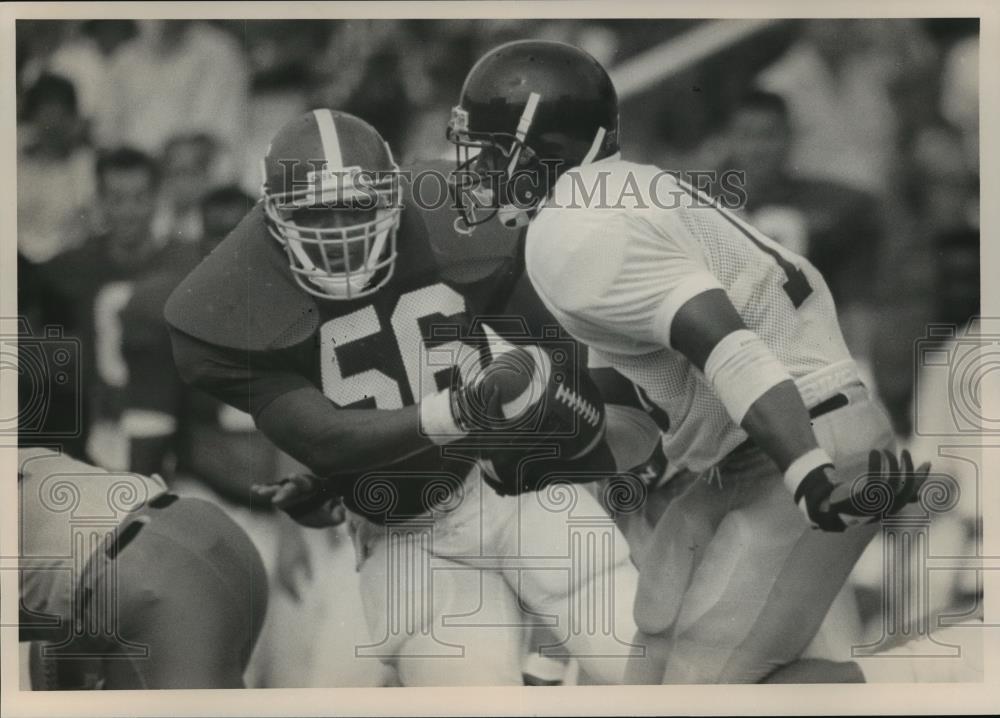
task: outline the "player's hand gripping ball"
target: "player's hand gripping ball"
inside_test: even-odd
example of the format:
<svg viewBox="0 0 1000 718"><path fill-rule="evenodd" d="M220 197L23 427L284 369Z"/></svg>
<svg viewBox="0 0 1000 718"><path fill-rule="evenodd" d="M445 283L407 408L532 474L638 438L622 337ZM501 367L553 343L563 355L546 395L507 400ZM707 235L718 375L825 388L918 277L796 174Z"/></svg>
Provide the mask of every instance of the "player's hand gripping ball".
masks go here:
<svg viewBox="0 0 1000 718"><path fill-rule="evenodd" d="M484 370L472 387L481 392L480 411L489 418L495 431L506 431L507 447L484 451L483 467L486 480L499 493L504 495L535 491L545 477L533 470L544 465L547 471L559 469L560 463L575 461L585 456L599 444L605 432L605 410L599 391L585 372L577 374L573 367L554 364L546 350L536 346L518 346L513 350L500 354ZM524 464L525 449L537 456L540 449L552 459L540 464L536 462Z"/></svg>
<svg viewBox="0 0 1000 718"><path fill-rule="evenodd" d="M283 511L298 523L310 528L326 528L338 525L346 519L346 513L342 501L341 489L332 481L322 479L311 474L298 474L264 484L255 484L252 488L253 496L263 500L270 500L273 505Z"/></svg>
<svg viewBox="0 0 1000 718"><path fill-rule="evenodd" d="M455 403L453 407L462 422L480 431L515 430L524 425L540 407L544 397L544 379L549 372L550 363L542 350L537 347L525 347L503 343L488 364L474 369L468 377L466 385L453 393Z"/></svg>

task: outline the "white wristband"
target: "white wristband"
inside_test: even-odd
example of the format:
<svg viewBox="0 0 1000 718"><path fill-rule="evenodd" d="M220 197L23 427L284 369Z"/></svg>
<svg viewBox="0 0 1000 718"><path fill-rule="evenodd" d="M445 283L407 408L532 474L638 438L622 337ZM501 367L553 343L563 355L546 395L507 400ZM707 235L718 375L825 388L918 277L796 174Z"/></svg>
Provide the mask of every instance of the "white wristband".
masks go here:
<svg viewBox="0 0 1000 718"><path fill-rule="evenodd" d="M832 465L833 461L823 449L818 447L807 452L793 461L784 474L784 483L794 496L800 483L813 469L826 464Z"/></svg>
<svg viewBox="0 0 1000 718"><path fill-rule="evenodd" d="M717 343L708 356L704 369L705 376L712 385L735 424L740 425L752 405L762 396L775 386L792 378L785 367L774 355L758 335L746 329L739 329L728 334Z"/></svg>
<svg viewBox="0 0 1000 718"><path fill-rule="evenodd" d="M451 443L463 437L467 434L456 422L452 413L450 390L443 390L422 399L419 406L419 417L421 430L433 443L441 445Z"/></svg>

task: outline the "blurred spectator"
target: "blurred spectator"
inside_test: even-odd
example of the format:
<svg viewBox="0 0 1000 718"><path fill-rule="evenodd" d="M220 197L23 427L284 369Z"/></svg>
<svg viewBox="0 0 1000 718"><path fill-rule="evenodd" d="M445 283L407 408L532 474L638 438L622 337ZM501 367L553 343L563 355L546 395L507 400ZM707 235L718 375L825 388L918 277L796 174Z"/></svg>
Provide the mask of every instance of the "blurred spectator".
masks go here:
<svg viewBox="0 0 1000 718"><path fill-rule="evenodd" d="M63 452L78 459L86 458L86 429L81 412L86 406L80 392L81 385L75 379L50 381L54 374L46 371L59 365L47 362L44 347L49 329L59 332L71 342L75 339L73 327L67 323L67 308L62 305L61 298L47 287L39 271L40 266L29 261L17 252L17 329L8 321L4 322L4 343L0 348L4 369L9 365L8 346L9 336L15 333L21 334L18 349L18 445L23 446L52 446L52 436L61 437L58 442ZM71 351L68 362L60 362L68 377L78 377L81 368L80 357Z"/></svg>
<svg viewBox="0 0 1000 718"><path fill-rule="evenodd" d="M911 212L923 218L923 226L936 235L964 227L978 227L978 201L977 172L966 164L962 151L963 136L960 130L944 122L940 121L922 129L916 137L912 147L909 159L907 191Z"/></svg>
<svg viewBox="0 0 1000 718"><path fill-rule="evenodd" d="M978 312L979 286L979 237L977 209L977 174L968 168L963 155L961 132L942 122L925 128L916 136L908 155L903 157L900 168L906 182L903 188L904 203L892 217L893 238L881 260L879 341L876 345L876 378L880 393L901 435L908 436L911 431L911 405L914 389L914 341L925 336L929 322L949 322L961 325L968 321L970 314Z"/></svg>
<svg viewBox="0 0 1000 718"><path fill-rule="evenodd" d="M326 49L330 38L332 24L305 20L246 21L242 34L252 75L252 89L256 92L274 88L307 90L315 84L319 70L316 65L318 59Z"/></svg>
<svg viewBox="0 0 1000 718"><path fill-rule="evenodd" d="M34 84L44 74L53 72L52 67L53 59L63 46L73 27L71 22L52 20L19 20L16 26L16 74L19 92L18 96L19 104L23 97L23 91Z"/></svg>
<svg viewBox="0 0 1000 718"><path fill-rule="evenodd" d="M403 144L415 99L426 87L423 80L423 54L402 21L350 20L335 23L332 37L321 63L323 85L312 99L314 106L325 106L349 112L363 118L375 127L397 154Z"/></svg>
<svg viewBox="0 0 1000 718"><path fill-rule="evenodd" d="M747 96L734 114L723 140L726 152L720 171L735 170L745 173L746 208L751 222L766 235L809 259L824 276L834 297L847 343L855 356L864 361L870 354L870 333L875 313L876 262L881 248L883 233L877 202L870 195L835 181L794 177L791 161L794 136L785 101L779 95L757 91Z"/></svg>
<svg viewBox="0 0 1000 718"><path fill-rule="evenodd" d="M897 136L904 147L911 142L914 135L925 125L937 118L940 93L940 53L919 21L905 18L873 19L857 23L857 29L868 44L872 65L887 68L890 96L898 123ZM898 145L891 148L893 167L897 166L901 150ZM890 178L891 183L899 183L898 178Z"/></svg>
<svg viewBox="0 0 1000 718"><path fill-rule="evenodd" d="M41 76L23 95L23 117L27 124L18 156L17 206L18 218L18 250L29 262L44 262L84 240L79 228L86 226L86 214L94 200L94 154L83 142L83 126L78 113L77 95L73 83L62 77L47 74Z"/></svg>
<svg viewBox="0 0 1000 718"><path fill-rule="evenodd" d="M90 20L78 23L63 21L27 21L18 24L18 37L29 56L22 69L22 83L29 86L43 73L59 74L72 81L78 92L79 112L92 128L102 125L110 109L109 99L106 95L107 77L118 47L136 35L135 20Z"/></svg>
<svg viewBox="0 0 1000 718"><path fill-rule="evenodd" d="M255 195L259 192L262 180L260 163L274 134L287 122L309 109L307 98L316 86L321 73L317 66L317 58L322 56L329 40L330 24L299 20L287 21L247 21L244 25L244 36L252 79L245 138L241 150L239 180L243 188Z"/></svg>
<svg viewBox="0 0 1000 718"><path fill-rule="evenodd" d="M454 159L454 147L446 140L445 131L451 109L457 102L465 74L477 58L481 47L476 31L483 23L474 20L438 21L410 21L407 26L413 41L420 50L422 67L410 69L409 80L410 94L414 104L405 127L405 139L402 145L393 149L402 165L409 165L416 161L443 158ZM497 45L502 41L495 38Z"/></svg>
<svg viewBox="0 0 1000 718"><path fill-rule="evenodd" d="M889 180L897 144L898 121L890 98L890 86L898 69L875 52L862 27L868 20L808 20L802 36L784 56L761 74L758 82L763 88L783 96L788 104L794 133L791 162L797 176L832 181L877 195L884 193Z"/></svg>
<svg viewBox="0 0 1000 718"><path fill-rule="evenodd" d="M158 156L169 139L179 134L201 132L214 137L224 149L233 150L241 147L246 126L248 80L247 63L239 45L228 33L203 22L182 20L141 22L139 37L120 48L109 76L109 97L113 115L98 142L104 146L129 145Z"/></svg>
<svg viewBox="0 0 1000 718"><path fill-rule="evenodd" d="M429 20L409 21L401 25L394 41L397 48L406 48L400 55L407 60L401 64L400 70L409 111L399 130L401 142L392 146L402 164L443 157L452 160L455 151L445 138L445 130L451 107L457 103L464 78L468 70L483 53L505 42L530 38L545 39L566 42L582 48L610 67L614 65L619 51L621 38L613 28L601 23L510 19L485 21L467 20L433 21Z"/></svg>
<svg viewBox="0 0 1000 718"><path fill-rule="evenodd" d="M91 239L100 246L101 252L114 266L126 269L142 264L161 247L152 240L151 225L156 205L160 179L160 173L154 159L138 150L130 148L120 148L107 152L99 157L96 168L100 205L100 234Z"/></svg>
<svg viewBox="0 0 1000 718"><path fill-rule="evenodd" d="M202 133L176 135L168 140L161 157L160 164L162 178L159 207L153 225L153 233L161 237L170 237L171 241L197 242L202 235L200 204L202 196L212 186L218 151L218 143L212 136Z"/></svg>
<svg viewBox="0 0 1000 718"><path fill-rule="evenodd" d="M96 164L99 218L94 233L79 247L38 266L37 277L61 310L60 324L80 340L85 431L89 456L99 465L118 470L129 468L146 473L163 470L145 460L149 443L157 441L172 402L176 401L177 386L166 328L161 320L162 308L149 300L163 292L150 291L160 283L177 282L193 264L182 251L156 241L152 234L151 225L157 199L158 169L154 159L135 149L121 148L102 155Z"/></svg>
<svg viewBox="0 0 1000 718"><path fill-rule="evenodd" d="M202 197L200 204L202 234L200 241L201 255L206 256L214 250L218 245L251 209L255 203L254 198L235 185L227 185L213 189Z"/></svg>
<svg viewBox="0 0 1000 718"><path fill-rule="evenodd" d="M626 158L666 167L704 170L717 166L721 158L713 140L725 130L726 122L762 70L779 59L798 36L796 25L791 21L775 21L715 54L684 68L671 70L669 75L653 89L623 98L622 119L623 154ZM629 53L629 41L658 29L663 34L654 44L678 41L690 32L701 32L703 21L674 20L645 27L629 26L629 34L622 37L619 62L625 60Z"/></svg>
<svg viewBox="0 0 1000 718"><path fill-rule="evenodd" d="M977 34L960 40L951 47L945 56L942 81L941 115L962 132L966 159L970 167L978 169L979 162L979 39Z"/></svg>

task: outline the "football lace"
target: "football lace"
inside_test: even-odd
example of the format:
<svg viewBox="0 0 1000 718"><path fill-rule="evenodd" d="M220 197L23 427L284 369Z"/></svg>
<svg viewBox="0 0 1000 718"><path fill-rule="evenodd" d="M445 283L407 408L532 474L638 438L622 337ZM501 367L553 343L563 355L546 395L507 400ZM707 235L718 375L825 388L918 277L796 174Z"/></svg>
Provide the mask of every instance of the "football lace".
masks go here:
<svg viewBox="0 0 1000 718"><path fill-rule="evenodd" d="M569 388L562 382L558 387L555 398L561 401L568 406L576 413L593 426L597 426L600 422L600 413L594 405L581 397L576 392Z"/></svg>

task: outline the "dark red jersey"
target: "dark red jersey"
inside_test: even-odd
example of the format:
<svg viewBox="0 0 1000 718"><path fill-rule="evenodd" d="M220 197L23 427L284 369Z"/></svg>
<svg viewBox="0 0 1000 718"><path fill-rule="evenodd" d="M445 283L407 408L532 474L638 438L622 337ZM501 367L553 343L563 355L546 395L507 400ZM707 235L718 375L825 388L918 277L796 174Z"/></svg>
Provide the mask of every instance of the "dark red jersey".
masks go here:
<svg viewBox="0 0 1000 718"><path fill-rule="evenodd" d="M308 386L317 387L338 409L397 409L414 404L419 398L448 386L453 368L425 360L427 353L459 341L475 348L480 344L477 318L485 317L490 326L503 333L501 313L525 320L530 332L544 322L545 313L523 278L520 249L523 234L493 222L468 237L454 230L455 214L447 197L430 208L414 201L416 183L403 183L404 202L394 274L387 286L371 295L348 301L315 299L295 284L282 246L268 233L262 206L255 207L232 233L172 294L165 313L174 337L174 352L183 374L207 392L256 417L277 396ZM427 507L423 497L429 484L445 477L461 482L470 470L469 461L443 457L438 450L428 450L399 462L349 477L353 481L371 473L402 476L393 482L399 499L390 514L369 511L347 497L350 507L376 521L422 513ZM422 194L433 200L431 178Z"/></svg>

